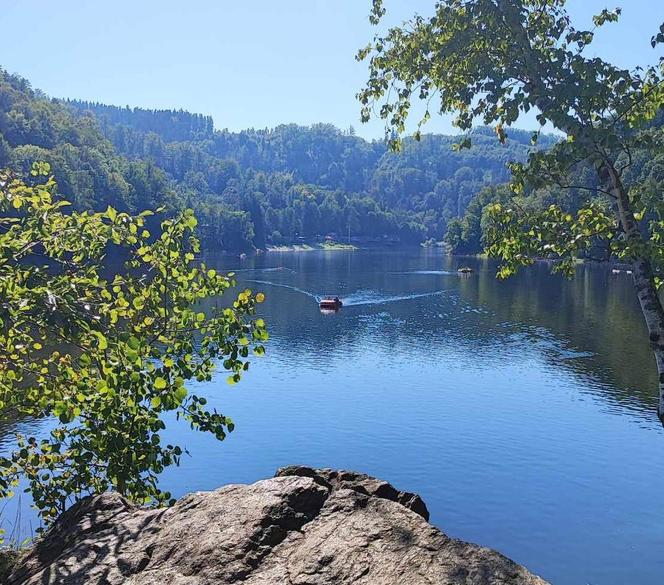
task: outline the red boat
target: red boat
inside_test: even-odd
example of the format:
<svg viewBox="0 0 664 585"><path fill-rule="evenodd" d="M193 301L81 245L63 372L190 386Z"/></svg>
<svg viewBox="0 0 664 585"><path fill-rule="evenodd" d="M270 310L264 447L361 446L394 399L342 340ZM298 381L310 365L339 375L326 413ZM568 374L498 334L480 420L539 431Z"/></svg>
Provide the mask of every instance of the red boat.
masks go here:
<svg viewBox="0 0 664 585"><path fill-rule="evenodd" d="M327 296L319 301L319 305L320 309L338 311L343 305L343 304L339 297L335 297Z"/></svg>

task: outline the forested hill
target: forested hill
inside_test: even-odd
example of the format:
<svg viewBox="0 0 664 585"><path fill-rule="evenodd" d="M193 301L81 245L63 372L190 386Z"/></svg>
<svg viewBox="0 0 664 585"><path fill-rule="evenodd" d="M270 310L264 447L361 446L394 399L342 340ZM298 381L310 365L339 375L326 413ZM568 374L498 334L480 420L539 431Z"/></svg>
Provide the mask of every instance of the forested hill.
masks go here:
<svg viewBox="0 0 664 585"><path fill-rule="evenodd" d="M67 104L79 111L90 111L98 118L102 131L109 132L109 127L118 126L127 126L142 132L153 132L158 134L166 141L184 141L208 138L214 134L213 117L195 114L182 110L152 110L136 108L111 106L99 103L76 100L62 100Z"/></svg>
<svg viewBox="0 0 664 585"><path fill-rule="evenodd" d="M296 181L329 189L339 189L352 193L368 193L390 209L421 211L432 209L443 211L446 218L462 213L479 186L506 181L508 174L505 164L511 160L522 160L530 147L531 133L515 130L510 133L510 140L504 147L497 143L494 133L488 127L475 131L473 149L456 152L451 148L458 140L455 136L425 135L420 142L407 140L402 154L390 154L382 141L368 142L354 135L353 129L343 131L331 125L320 123L307 128L292 124L264 130L251 130L235 133L226 130L211 132L183 131L190 138L171 140L174 130L166 112L121 108L72 101L68 102L81 113L92 112L101 120L104 133L123 154L135 157L151 157L179 179L202 159L208 162L212 159L233 160L244 170L291 174ZM169 117L181 127L197 127L198 115L172 111ZM545 137L542 144L551 144L552 138ZM175 145L170 142L189 143Z"/></svg>
<svg viewBox="0 0 664 585"><path fill-rule="evenodd" d="M475 131L471 150L453 151L454 137L425 134L420 142L406 140L402 154L389 153L383 141L367 141L356 136L351 128L345 132L325 123L312 126L283 125L271 130L249 130L237 133L214 129L211 117L180 111L132 109L78 101L55 101L32 89L26 80L0 70L0 165L26 171L35 159L51 163L63 194L80 207L102 207L111 204L123 209L136 210L161 204L194 207L199 217L203 237L209 244L233 250L260 248L333 234L344 240L349 231L356 240L418 243L429 238L441 240L451 219L463 215L471 199L485 187L508 180L507 161L524 159L530 146L530 133L512 131L507 145L501 146L489 128ZM539 145L551 144L552 138L545 138Z"/></svg>

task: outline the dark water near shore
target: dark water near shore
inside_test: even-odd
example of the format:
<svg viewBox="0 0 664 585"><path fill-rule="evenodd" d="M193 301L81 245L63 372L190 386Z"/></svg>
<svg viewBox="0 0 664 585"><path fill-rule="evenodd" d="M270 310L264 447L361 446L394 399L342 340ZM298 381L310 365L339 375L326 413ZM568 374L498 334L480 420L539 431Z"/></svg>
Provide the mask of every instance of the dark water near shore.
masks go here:
<svg viewBox="0 0 664 585"><path fill-rule="evenodd" d="M241 285L266 292L267 300L261 309L271 333L267 357L256 359L241 385L228 386L223 375L200 389L218 409L233 418L237 427L224 444L176 425L171 432L193 453L180 468L167 471L162 485L180 495L233 482L249 482L272 475L277 467L295 463L359 470L389 480L399 488L420 493L431 510L431 520L449 535L493 547L558 585L660 584L664 573L664 517L660 499L664 489L664 434L655 415L656 375L629 277L612 275L606 267L580 266L575 282L551 275L541 264L505 283L495 280L493 265L483 260L448 258L433 250L278 253L242 260L221 257L210 260L227 270L236 268ZM316 295L339 294L346 304L338 314L324 315L317 309ZM459 276L455 270L462 262L478 269L470 276Z"/></svg>

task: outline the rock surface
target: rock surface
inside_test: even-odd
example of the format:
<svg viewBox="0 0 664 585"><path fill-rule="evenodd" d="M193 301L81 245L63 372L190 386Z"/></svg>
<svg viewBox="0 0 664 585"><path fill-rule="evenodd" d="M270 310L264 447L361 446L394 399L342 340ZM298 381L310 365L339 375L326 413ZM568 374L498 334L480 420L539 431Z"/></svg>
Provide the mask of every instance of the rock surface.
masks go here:
<svg viewBox="0 0 664 585"><path fill-rule="evenodd" d="M167 509L145 509L134 507L117 494L109 493L82 501L64 514L40 542L24 553L8 580L8 585L208 585L227 584L260 585L418 585L423 584L522 585L547 585L544 581L493 550L451 539L429 524L427 508L418 495L401 492L385 482L357 473L299 467L279 469L275 478L248 485L230 485L214 491L189 494Z"/></svg>

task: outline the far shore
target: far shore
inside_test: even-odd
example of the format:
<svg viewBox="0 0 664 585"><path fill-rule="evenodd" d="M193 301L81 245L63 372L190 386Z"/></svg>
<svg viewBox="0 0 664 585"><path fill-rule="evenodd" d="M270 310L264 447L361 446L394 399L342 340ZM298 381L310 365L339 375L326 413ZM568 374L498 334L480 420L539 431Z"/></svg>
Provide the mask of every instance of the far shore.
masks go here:
<svg viewBox="0 0 664 585"><path fill-rule="evenodd" d="M332 242L323 242L325 243L307 244L308 243L274 246L269 246L266 248L266 252L302 252L318 250L335 251L351 251L356 250L359 248L352 244L348 244Z"/></svg>

